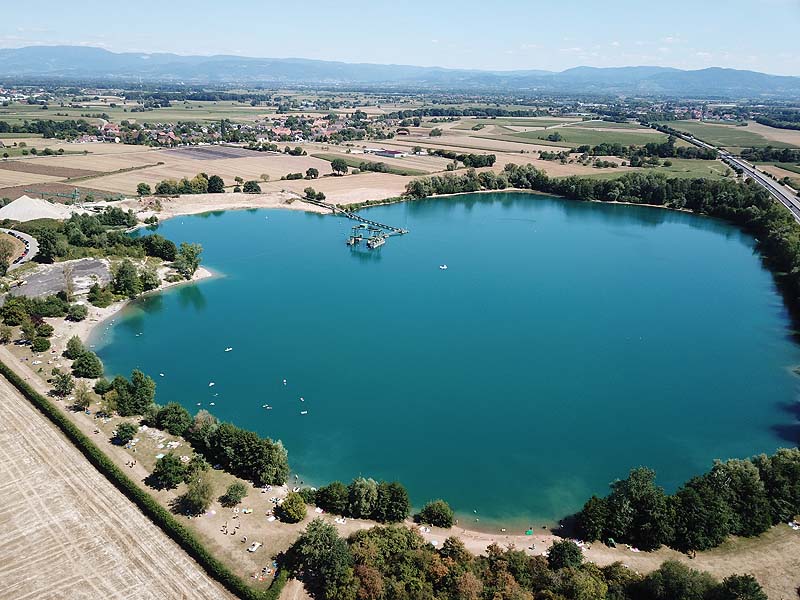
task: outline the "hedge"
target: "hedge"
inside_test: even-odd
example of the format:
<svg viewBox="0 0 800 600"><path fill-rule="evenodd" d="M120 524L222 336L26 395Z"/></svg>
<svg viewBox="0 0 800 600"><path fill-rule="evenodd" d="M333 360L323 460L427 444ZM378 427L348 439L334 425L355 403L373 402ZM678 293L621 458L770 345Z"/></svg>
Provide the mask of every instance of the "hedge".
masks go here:
<svg viewBox="0 0 800 600"><path fill-rule="evenodd" d="M86 435L46 398L37 392L4 363L0 360L0 374L6 379L28 400L63 432L66 436L107 479L140 509L153 523L159 527L196 561L200 564L207 573L235 595L246 600L277 600L287 579L286 571L281 570L269 589L262 591L255 590L250 587L207 550L192 532L179 522L168 510L163 507L147 492L141 488L107 457Z"/></svg>

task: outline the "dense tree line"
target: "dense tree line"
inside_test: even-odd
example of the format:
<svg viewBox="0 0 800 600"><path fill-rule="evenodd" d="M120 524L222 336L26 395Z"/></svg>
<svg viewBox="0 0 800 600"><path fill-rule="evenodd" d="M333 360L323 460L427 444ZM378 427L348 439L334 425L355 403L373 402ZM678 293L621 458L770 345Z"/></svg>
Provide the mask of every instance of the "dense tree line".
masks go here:
<svg viewBox="0 0 800 600"><path fill-rule="evenodd" d="M209 176L205 173L200 173L191 179L185 177L178 181L174 179L168 179L160 181L155 187L155 194L167 196L178 195L215 193L224 193L225 184L222 178L216 175ZM148 195L151 189L145 184L140 184L141 189L137 188L139 195Z"/></svg>
<svg viewBox="0 0 800 600"><path fill-rule="evenodd" d="M576 148L575 152L598 156L639 157L675 158L713 160L717 158L717 154L715 150L692 146L676 146L676 140L675 136L670 136L666 142L651 142L644 145L630 145L626 146L618 143L604 143L594 146L584 145Z"/></svg>
<svg viewBox="0 0 800 600"><path fill-rule="evenodd" d="M50 120L37 120L31 121L25 121L21 124L10 124L5 121L0 121L0 133L18 133L39 134L46 138L72 139L85 134L92 134L96 132L96 127L83 119L58 121Z"/></svg>
<svg viewBox="0 0 800 600"><path fill-rule="evenodd" d="M272 484L281 485L286 481L289 471L287 453L281 442L261 437L254 432L239 428L229 423L221 422L208 412L200 410L194 418L192 423L185 432L185 438L193 445L194 449L212 463L221 465L223 469L237 476L251 481L257 486Z"/></svg>
<svg viewBox="0 0 800 600"><path fill-rule="evenodd" d="M377 482L371 479L357 478L348 485L336 481L318 489L314 495L306 500L314 503L319 507L328 512L354 518L371 519L381 523L397 523L402 521L409 515L410 507L409 497L405 488L397 482Z"/></svg>
<svg viewBox="0 0 800 600"><path fill-rule="evenodd" d="M664 544L685 552L709 549L720 545L730 535L749 537L757 536L775 524L793 519L800 511L800 449L780 449L772 456L761 455L748 460L717 461L709 472L691 479L672 495L665 494L663 489L655 485L655 472L644 468L634 469L626 479L612 483L610 494L604 498L592 497L576 517L580 534L587 540L612 540L629 543L645 550L653 550Z"/></svg>
<svg viewBox="0 0 800 600"><path fill-rule="evenodd" d="M494 165L496 161L496 155L492 154L472 154L458 153L441 149L429 149L428 154L462 162L465 167L477 168L486 167L490 167Z"/></svg>
<svg viewBox="0 0 800 600"><path fill-rule="evenodd" d="M602 568L583 561L580 549L571 541L558 542L551 548L549 557L529 555L513 547L502 548L493 543L482 556L473 556L459 539L450 536L436 549L417 532L401 526L377 527L356 532L346 539L341 538L333 525L320 519L314 519L286 556L290 567L318 600L397 599L427 598L436 600L763 600L767 598L757 581L750 575L733 575L720 582L679 562L666 562L657 570L644 576L618 562Z"/></svg>
<svg viewBox="0 0 800 600"><path fill-rule="evenodd" d="M116 207L110 207L98 215L74 214L68 219L62 222L51 220L37 220L15 225L16 228L35 237L39 245L39 254L37 260L44 262L52 262L58 258L69 259L98 254L137 257L151 256L170 261L175 259L177 249L174 243L157 234L135 237L126 234L124 229L137 223L135 215L130 211L126 212Z"/></svg>
<svg viewBox="0 0 800 600"><path fill-rule="evenodd" d="M788 148L775 148L771 146L757 148L744 148L741 152L742 157L752 162L769 162L800 163L800 150Z"/></svg>
<svg viewBox="0 0 800 600"><path fill-rule="evenodd" d="M392 112L386 115L386 119L405 119L417 117L486 117L490 118L495 117L529 117L550 116L549 112L532 109L516 109L512 110L499 108L487 107L478 107L458 108L457 107L434 107L418 109L411 109Z"/></svg>
<svg viewBox="0 0 800 600"><path fill-rule="evenodd" d="M773 109L766 115L755 117L755 121L760 124L777 128L795 130L800 130L800 110L796 109Z"/></svg>

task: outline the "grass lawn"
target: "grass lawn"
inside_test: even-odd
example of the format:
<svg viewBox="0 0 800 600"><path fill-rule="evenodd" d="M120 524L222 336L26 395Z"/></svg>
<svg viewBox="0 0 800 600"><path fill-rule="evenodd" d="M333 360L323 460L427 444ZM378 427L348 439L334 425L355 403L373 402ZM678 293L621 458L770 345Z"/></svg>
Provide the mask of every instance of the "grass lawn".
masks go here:
<svg viewBox="0 0 800 600"><path fill-rule="evenodd" d="M362 162L370 162L375 163L382 162L387 165L388 169L387 173L408 176L424 176L429 174L424 171L395 165L388 161L398 160L397 159L377 160L368 160L362 157L343 154L329 154L322 153L310 155L313 157L331 162L336 159L343 159L350 168L358 168Z"/></svg>
<svg viewBox="0 0 800 600"><path fill-rule="evenodd" d="M470 118L466 118L453 128L460 130L469 130L476 125L481 124L487 126L491 125L502 126L537 127L549 127L570 122L567 120L560 120L544 118L498 118L494 119L484 118L480 118L474 119Z"/></svg>
<svg viewBox="0 0 800 600"><path fill-rule="evenodd" d="M691 134L708 143L733 150L746 147L757 147L772 146L778 148L788 148L794 146L783 142L773 141L751 131L746 127L740 127L733 125L722 125L693 121L675 121L662 123L677 130Z"/></svg>
<svg viewBox="0 0 800 600"><path fill-rule="evenodd" d="M29 133L0 133L0 139L10 139L33 138L41 138L42 136L41 134Z"/></svg>
<svg viewBox="0 0 800 600"><path fill-rule="evenodd" d="M684 178L700 178L721 179L725 177L725 173L731 171L724 164L719 161L698 160L684 159L670 159L673 164L669 168L664 166L643 168L631 168L628 172L640 172L642 171L665 174L669 177ZM625 173L617 172L608 172L599 168L595 174L586 175L586 177L601 179L615 179Z"/></svg>
<svg viewBox="0 0 800 600"><path fill-rule="evenodd" d="M571 128L592 128L615 129L640 129L644 128L640 123L631 123L627 122L621 123L609 121L589 121L575 124L576 125L567 125Z"/></svg>

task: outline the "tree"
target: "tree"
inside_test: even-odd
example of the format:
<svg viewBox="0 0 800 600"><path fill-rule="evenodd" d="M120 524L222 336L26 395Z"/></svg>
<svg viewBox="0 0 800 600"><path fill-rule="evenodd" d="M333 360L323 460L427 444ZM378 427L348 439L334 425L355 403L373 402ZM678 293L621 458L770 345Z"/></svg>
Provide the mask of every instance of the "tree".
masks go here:
<svg viewBox="0 0 800 600"><path fill-rule="evenodd" d="M199 244L191 244L183 241L180 246L175 261L173 265L178 272L186 279L191 279L201 262L202 246Z"/></svg>
<svg viewBox="0 0 800 600"><path fill-rule="evenodd" d="M30 317L26 313L24 320L20 323L20 327L23 338L30 343L32 343L36 336L36 326Z"/></svg>
<svg viewBox="0 0 800 600"><path fill-rule="evenodd" d="M158 489L173 489L184 480L184 467L179 458L171 452L157 460L153 471L151 477L154 487Z"/></svg>
<svg viewBox="0 0 800 600"><path fill-rule="evenodd" d="M115 293L124 295L130 298L134 298L142 292L142 283L135 265L128 259L124 259L118 266L115 272L112 282L112 286Z"/></svg>
<svg viewBox="0 0 800 600"><path fill-rule="evenodd" d="M139 197L147 196L151 196L152 192L150 185L146 183L142 182L137 185L137 193Z"/></svg>
<svg viewBox="0 0 800 600"><path fill-rule="evenodd" d="M548 565L551 570L557 570L568 567L575 568L579 567L583 562L583 557L581 549L572 540L564 540L552 544L549 550L548 557Z"/></svg>
<svg viewBox="0 0 800 600"><path fill-rule="evenodd" d="M305 198L310 199L316 199L317 195L316 190L312 187L308 187L304 189Z"/></svg>
<svg viewBox="0 0 800 600"><path fill-rule="evenodd" d="M138 431L138 427L132 422L122 422L117 427L113 442L118 445L123 446L129 443L134 438Z"/></svg>
<svg viewBox="0 0 800 600"><path fill-rule="evenodd" d="M83 410L88 409L91 404L93 397L93 395L87 383L83 380L78 382L75 388L75 406Z"/></svg>
<svg viewBox="0 0 800 600"><path fill-rule="evenodd" d="M443 134L442 130L438 128L435 128L430 131L429 136L432 137L441 137Z"/></svg>
<svg viewBox="0 0 800 600"><path fill-rule="evenodd" d="M71 304L68 310L67 316L67 320L76 322L83 321L88 315L88 309L85 305L79 304Z"/></svg>
<svg viewBox="0 0 800 600"><path fill-rule="evenodd" d="M319 488L316 495L316 502L318 506L328 512L336 514L343 515L347 513L348 499L348 488L341 481L334 481L326 486Z"/></svg>
<svg viewBox="0 0 800 600"><path fill-rule="evenodd" d="M348 167L347 162L341 158L337 158L331 161L331 169L335 175L342 175L348 173Z"/></svg>
<svg viewBox="0 0 800 600"><path fill-rule="evenodd" d="M0 276L5 276L10 266L15 253L14 246L10 239L4 236L3 238L0 238Z"/></svg>
<svg viewBox="0 0 800 600"><path fill-rule="evenodd" d="M53 390L56 395L61 397L65 397L73 391L75 384L73 377L68 373L57 370L53 378Z"/></svg>
<svg viewBox="0 0 800 600"><path fill-rule="evenodd" d="M242 190L245 193L255 194L256 193L261 193L261 188L257 180L251 180L244 183Z"/></svg>
<svg viewBox="0 0 800 600"><path fill-rule="evenodd" d="M48 338L42 337L35 337L31 345L33 352L38 353L45 352L51 348L51 344Z"/></svg>
<svg viewBox="0 0 800 600"><path fill-rule="evenodd" d="M376 507L373 514L373 518L377 521L383 523L396 523L401 522L408 517L410 510L410 503L408 494L405 488L400 484L396 482L388 483L382 482L378 484Z"/></svg>
<svg viewBox="0 0 800 600"><path fill-rule="evenodd" d="M348 488L348 514L355 518L370 518L374 512L377 501L377 483L371 479L365 479L364 477L353 480Z"/></svg>
<svg viewBox="0 0 800 600"><path fill-rule="evenodd" d="M644 550L655 550L672 538L672 512L663 489L655 485L655 472L646 468L638 468L631 471L628 478L612 484L612 492L607 499L608 513L608 534L616 539L625 541Z"/></svg>
<svg viewBox="0 0 800 600"><path fill-rule="evenodd" d="M227 508L236 506L246 497L248 489L246 485L241 482L235 482L229 486L224 494L219 499L222 506Z"/></svg>
<svg viewBox="0 0 800 600"><path fill-rule="evenodd" d="M193 454L189 461L185 465L184 482L188 483L197 477L201 473L210 470L210 465L201 454Z"/></svg>
<svg viewBox="0 0 800 600"><path fill-rule="evenodd" d="M126 381L124 377L117 377L114 379L113 386L118 395L118 411L122 416L137 415L141 415L145 413L148 408L153 402L155 395L156 386L153 379L138 370L133 370L130 381Z"/></svg>
<svg viewBox="0 0 800 600"><path fill-rule="evenodd" d="M423 507L418 516L419 521L423 523L438 527L447 528L452 527L454 520L454 512L445 500L435 500L428 503Z"/></svg>
<svg viewBox="0 0 800 600"><path fill-rule="evenodd" d="M74 376L83 378L92 379L103 376L103 367L102 363L95 353L87 350L73 362L72 371Z"/></svg>
<svg viewBox="0 0 800 600"><path fill-rule="evenodd" d="M349 547L345 540L340 537L334 525L326 522L319 518L315 518L308 526L305 531L298 539L293 548L296 559L292 567L293 573L313 589L324 585L326 590L330 583L332 588L338 582L346 578L351 569L353 560ZM326 597L334 598L329 593Z"/></svg>
<svg viewBox="0 0 800 600"><path fill-rule="evenodd" d="M716 590L711 594L711 600L769 600L758 581L751 575L733 575L724 579Z"/></svg>
<svg viewBox="0 0 800 600"><path fill-rule="evenodd" d="M179 505L184 512L191 515L203 514L210 506L213 499L214 491L209 477L206 472L202 472L189 482L186 492L179 498Z"/></svg>
<svg viewBox="0 0 800 600"><path fill-rule="evenodd" d="M640 583L634 586L634 592L631 597L643 600L705 600L717 584L710 575L692 569L682 563L675 561L665 561L660 568L644 577Z"/></svg>
<svg viewBox="0 0 800 600"><path fill-rule="evenodd" d="M13 331L11 327L7 325L2 325L0 328L0 344L7 344L11 342L12 338Z"/></svg>
<svg viewBox="0 0 800 600"><path fill-rule="evenodd" d="M43 262L48 263L52 263L58 255L58 238L55 232L50 229L42 229L37 233L36 237L39 247L38 258Z"/></svg>
<svg viewBox="0 0 800 600"><path fill-rule="evenodd" d="M72 360L76 359L87 351L86 347L84 345L78 336L72 336L68 341L65 349L63 354L67 358Z"/></svg>
<svg viewBox="0 0 800 600"><path fill-rule="evenodd" d="M213 194L217 194L225 192L224 180L220 176L216 175L212 175L208 181L208 193Z"/></svg>
<svg viewBox="0 0 800 600"><path fill-rule="evenodd" d="M156 415L155 422L158 428L167 431L173 435L179 436L183 436L191 424L192 419L189 413L184 407L177 403L171 402L160 409Z"/></svg>
<svg viewBox="0 0 800 600"><path fill-rule="evenodd" d="M279 508L280 510L281 520L290 523L295 523L299 522L305 518L307 511L305 502L300 494L295 492L290 492L284 499Z"/></svg>
<svg viewBox="0 0 800 600"><path fill-rule="evenodd" d="M153 269L149 268L144 268L139 275L140 284L143 291L148 291L156 289L161 285L161 280L157 272Z"/></svg>
<svg viewBox="0 0 800 600"><path fill-rule="evenodd" d="M604 537L607 525L608 511L606 500L593 495L586 503L580 512L577 517L577 525L581 538L588 541L600 540Z"/></svg>
<svg viewBox="0 0 800 600"><path fill-rule="evenodd" d="M306 177L309 179L316 179L319 177L319 173L318 169L312 167L306 170Z"/></svg>

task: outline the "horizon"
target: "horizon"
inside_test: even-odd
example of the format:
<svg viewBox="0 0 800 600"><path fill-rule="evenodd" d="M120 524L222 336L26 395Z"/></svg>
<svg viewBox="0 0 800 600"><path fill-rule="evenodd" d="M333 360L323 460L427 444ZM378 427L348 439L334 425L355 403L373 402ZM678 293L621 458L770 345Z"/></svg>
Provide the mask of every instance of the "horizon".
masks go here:
<svg viewBox="0 0 800 600"><path fill-rule="evenodd" d="M635 69L639 68L670 69L687 72L714 69L755 72L767 75L800 78L800 74L796 75L787 75L746 68L727 67L718 65L710 65L694 68L684 68L665 65L647 64L628 64L613 66L596 66L580 63L557 70L551 70L535 68L505 69L496 69L465 67L449 67L435 64L431 65L426 65L398 62L350 61L308 57L295 55L279 56L262 56L218 53L212 54L200 54L165 51L116 51L96 46L77 44L42 43L15 47L0 47L0 51L7 50L22 50L32 48L83 48L104 51L116 54L172 55L186 58L195 57L209 58L222 57L263 60L297 61L317 61L337 63L352 65L362 65L450 70L451 71L470 71L488 73L514 73L530 71L539 71L556 74L578 69Z"/></svg>
<svg viewBox="0 0 800 600"><path fill-rule="evenodd" d="M681 20L653 19L638 12L637 2L618 0L613 8L600 14L582 8L582 2L569 6L554 6L521 0L501 0L490 13L501 21L503 28L487 27L486 8L474 0L464 0L458 12L419 0L410 0L406 10L398 15L392 6L366 6L357 13L332 11L321 0L309 0L299 15L280 12L277 3L240 0L234 7L201 0L194 3L190 26L182 6L147 1L115 8L114 18L102 18L102 28L96 22L108 8L98 0L88 0L67 12L58 9L54 0L43 0L34 15L16 3L5 8L6 18L0 26L0 49L33 46L90 46L118 53L176 54L186 56L224 55L260 58L296 58L385 65L402 65L486 71L541 70L559 72L580 66L603 68L645 65L690 70L718 67L800 77L800 58L788 48L800 21L800 3L793 0L763 0L757 9L782 18L766 20L746 18L755 8L745 0L733 0L722 7L701 5L685 0L675 0L669 10ZM158 15L143 27L134 26L151 7ZM276 26L276 13L291 26ZM234 19L237 10L244 18ZM241 33L237 27L250 27Z"/></svg>

